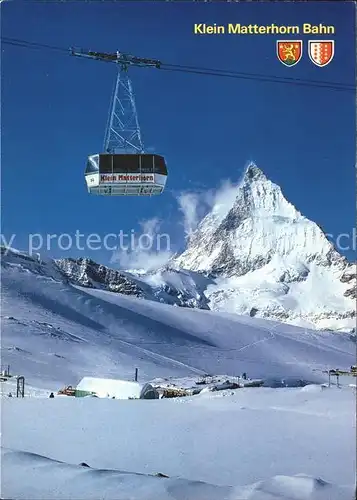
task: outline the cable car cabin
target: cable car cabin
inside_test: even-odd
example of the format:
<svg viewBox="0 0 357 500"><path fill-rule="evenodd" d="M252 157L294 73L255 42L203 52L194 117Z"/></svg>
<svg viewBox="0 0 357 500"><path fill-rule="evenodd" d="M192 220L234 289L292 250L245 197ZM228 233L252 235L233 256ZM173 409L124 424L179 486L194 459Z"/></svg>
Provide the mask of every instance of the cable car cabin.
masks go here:
<svg viewBox="0 0 357 500"><path fill-rule="evenodd" d="M150 154L97 154L89 157L85 173L85 177L89 194L93 194L111 196L148 196L161 194L165 187L167 176L167 169L165 161L162 156Z"/></svg>

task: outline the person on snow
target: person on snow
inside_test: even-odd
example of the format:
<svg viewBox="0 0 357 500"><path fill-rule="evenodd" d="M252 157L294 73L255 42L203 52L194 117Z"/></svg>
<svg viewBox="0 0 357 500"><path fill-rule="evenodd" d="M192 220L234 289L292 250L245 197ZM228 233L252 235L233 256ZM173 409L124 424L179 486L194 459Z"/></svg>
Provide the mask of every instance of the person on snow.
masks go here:
<svg viewBox="0 0 357 500"><path fill-rule="evenodd" d="M49 398L54 398L54 395L52 391L49 396Z"/></svg>

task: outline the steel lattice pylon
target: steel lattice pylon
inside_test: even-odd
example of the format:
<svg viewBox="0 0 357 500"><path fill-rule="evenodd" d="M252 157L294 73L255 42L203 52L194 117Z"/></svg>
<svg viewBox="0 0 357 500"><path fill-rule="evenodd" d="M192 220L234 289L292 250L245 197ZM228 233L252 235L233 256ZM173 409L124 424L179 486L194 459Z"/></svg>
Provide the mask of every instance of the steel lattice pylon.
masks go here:
<svg viewBox="0 0 357 500"><path fill-rule="evenodd" d="M138 120L133 90L128 74L127 70L118 65L118 72L113 94L104 141L104 151L107 153L116 154L131 153L136 154L143 153L144 149Z"/></svg>

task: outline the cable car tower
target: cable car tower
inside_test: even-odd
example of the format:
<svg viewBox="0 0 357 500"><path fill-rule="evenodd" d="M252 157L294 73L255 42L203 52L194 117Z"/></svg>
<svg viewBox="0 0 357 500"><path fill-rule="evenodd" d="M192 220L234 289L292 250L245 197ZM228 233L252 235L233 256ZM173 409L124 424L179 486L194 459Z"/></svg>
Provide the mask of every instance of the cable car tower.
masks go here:
<svg viewBox="0 0 357 500"><path fill-rule="evenodd" d="M160 68L160 61L141 58L118 52L114 54L77 50L71 49L71 55L90 58L103 61L116 63L118 67L117 77L112 98L105 134L103 153L88 156L85 178L89 193L108 196L150 196L162 193L165 187L167 176L167 169L165 161L162 156L145 153L137 114L134 95L131 82L128 75L129 66L151 67Z"/></svg>

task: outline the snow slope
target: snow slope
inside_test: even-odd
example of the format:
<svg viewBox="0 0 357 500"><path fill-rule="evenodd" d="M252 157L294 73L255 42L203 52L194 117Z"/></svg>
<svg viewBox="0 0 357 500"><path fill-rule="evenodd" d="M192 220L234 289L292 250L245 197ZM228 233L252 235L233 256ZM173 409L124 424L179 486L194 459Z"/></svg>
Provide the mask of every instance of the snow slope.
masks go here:
<svg viewBox="0 0 357 500"><path fill-rule="evenodd" d="M337 252L318 225L305 217L290 203L285 199L280 187L270 181L256 165L252 164L247 167L243 178L237 189L237 194L234 202L216 204L190 237L186 251L174 259L173 264L179 268L214 275L215 283L207 287L205 293L211 309L242 314L250 314L319 329L325 328L351 331L355 326L355 298L356 268Z"/></svg>
<svg viewBox="0 0 357 500"><path fill-rule="evenodd" d="M321 390L319 386L308 386L302 389L241 389L233 393L206 394L180 400L124 401L66 397L51 399L3 400L2 497L32 500L62 499L169 500L240 500L244 499L265 500L279 499L294 500L353 500L355 469L354 397L349 388ZM157 473L166 474L169 478L151 477ZM84 462L94 469L78 466Z"/></svg>
<svg viewBox="0 0 357 500"><path fill-rule="evenodd" d="M11 372L26 377L26 394L41 397L2 398L2 498L34 500L50 498L76 500L98 499L231 499L269 500L273 498L303 500L352 500L355 469L355 392L347 383L340 389L309 385L301 389L249 388L169 400L125 401L92 398L42 397L66 384L74 385L84 376L133 379L135 366L139 368L139 381L144 382L159 378L193 378L208 372L235 375L245 372L252 378L277 379L300 379L317 383L326 381L325 369L347 368L355 362L355 339L347 334L312 331L271 321L226 313L177 307L96 289L81 288L67 282L52 261L39 263L25 255L10 253L2 258L1 363L11 367ZM78 466L84 461L94 469ZM159 472L171 477L152 477Z"/></svg>
<svg viewBox="0 0 357 500"><path fill-rule="evenodd" d="M30 385L55 389L57 385L74 384L84 376L115 377L132 379L136 366L142 382L156 377L183 376L188 374L221 373L236 375L246 371L252 378L270 378L293 377L322 383L326 378L322 370L333 367L347 368L354 362L355 346L350 336L310 331L274 322L209 311L181 308L95 289L84 289L65 282L52 263L40 266L31 260L19 259L10 253L2 262L2 363L11 364L12 368L26 377Z"/></svg>

